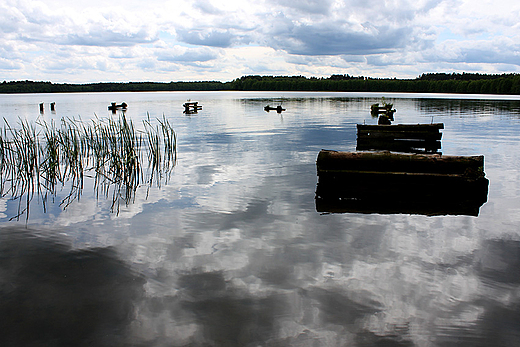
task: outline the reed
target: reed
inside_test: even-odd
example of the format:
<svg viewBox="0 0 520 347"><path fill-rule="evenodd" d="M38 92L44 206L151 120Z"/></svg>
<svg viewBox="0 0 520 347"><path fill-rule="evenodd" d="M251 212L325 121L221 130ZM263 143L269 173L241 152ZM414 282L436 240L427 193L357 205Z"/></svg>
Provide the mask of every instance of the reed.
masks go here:
<svg viewBox="0 0 520 347"><path fill-rule="evenodd" d="M117 117L102 119L96 117L89 122L74 118L63 118L58 126L53 120L49 122L39 118L34 125L25 120L19 120L18 128L12 127L4 118L4 127L0 129L0 196L19 201L17 214L10 219L18 218L25 214L28 219L30 202L37 196L41 199L45 211L49 196L53 199L57 196L58 190L68 186L70 191L60 202L64 209L71 203L80 198L84 185L84 177L94 178L94 186L98 199L101 194L112 199L112 212L118 212L120 203L131 204L139 186L166 183L176 161L176 134L165 116L154 121L148 116L143 122L143 130L137 130L132 121L122 114Z"/></svg>

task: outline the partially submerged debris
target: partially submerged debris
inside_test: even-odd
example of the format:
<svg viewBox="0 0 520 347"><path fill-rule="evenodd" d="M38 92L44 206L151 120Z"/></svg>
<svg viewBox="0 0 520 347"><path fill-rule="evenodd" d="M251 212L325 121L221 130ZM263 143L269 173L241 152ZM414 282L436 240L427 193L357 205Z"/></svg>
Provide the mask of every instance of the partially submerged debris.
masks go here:
<svg viewBox="0 0 520 347"><path fill-rule="evenodd" d="M444 214L455 214L478 215L479 207L487 201L488 186L489 182L484 175L484 156L453 156L409 154L386 152L342 152L322 150L318 155L317 162L318 185L316 191L316 207L319 212L355 212L378 213L416 213L429 215Z"/></svg>

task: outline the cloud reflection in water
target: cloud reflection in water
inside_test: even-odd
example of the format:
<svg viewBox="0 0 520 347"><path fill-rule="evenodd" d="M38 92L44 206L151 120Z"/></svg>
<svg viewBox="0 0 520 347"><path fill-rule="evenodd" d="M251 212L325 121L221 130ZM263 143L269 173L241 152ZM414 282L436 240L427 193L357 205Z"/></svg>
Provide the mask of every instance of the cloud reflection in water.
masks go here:
<svg viewBox="0 0 520 347"><path fill-rule="evenodd" d="M75 250L58 238L49 238L27 230L12 228L2 228L0 232L0 270L1 274L0 327L0 344L4 346L42 346L46 345L65 346L85 346L93 343L98 346L112 346L120 344L125 341L128 327L135 317L135 302L141 300L144 294L144 278L135 273L120 259L112 248L98 248Z"/></svg>

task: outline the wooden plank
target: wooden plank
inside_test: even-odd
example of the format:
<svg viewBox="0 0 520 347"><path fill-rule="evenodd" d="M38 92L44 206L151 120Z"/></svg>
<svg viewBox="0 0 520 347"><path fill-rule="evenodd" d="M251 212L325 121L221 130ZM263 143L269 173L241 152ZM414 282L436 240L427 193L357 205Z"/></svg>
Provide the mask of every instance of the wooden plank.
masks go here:
<svg viewBox="0 0 520 347"><path fill-rule="evenodd" d="M366 130L359 130L357 134L359 139L414 139L437 140L441 140L443 134L439 132L425 131L416 131L412 132L404 131L386 131L382 132Z"/></svg>
<svg viewBox="0 0 520 347"><path fill-rule="evenodd" d="M367 146L373 145L382 147L384 149L384 145L400 145L414 147L418 147L420 148L426 146L424 145L429 145L438 149L442 148L441 147L441 142L437 140L413 139L412 138L408 139L379 138L374 139L366 138L362 138L357 141L358 146L362 145Z"/></svg>
<svg viewBox="0 0 520 347"><path fill-rule="evenodd" d="M441 147L440 141L405 140L375 141L368 141L358 140L356 150L360 151L371 150L382 150L398 152L409 153L438 153L438 151Z"/></svg>
<svg viewBox="0 0 520 347"><path fill-rule="evenodd" d="M378 152L340 152L327 150L323 150L318 154L317 161L318 176L322 172L329 170L339 171L344 170L348 171L377 172L429 173L454 174L462 175L468 178L476 178L484 176L484 156L444 156L436 154L422 155L416 154L393 153L388 151Z"/></svg>
<svg viewBox="0 0 520 347"><path fill-rule="evenodd" d="M377 125L357 124L357 129L360 130L385 131L422 131L430 129L444 129L444 123L433 123L431 124L406 124L384 125Z"/></svg>

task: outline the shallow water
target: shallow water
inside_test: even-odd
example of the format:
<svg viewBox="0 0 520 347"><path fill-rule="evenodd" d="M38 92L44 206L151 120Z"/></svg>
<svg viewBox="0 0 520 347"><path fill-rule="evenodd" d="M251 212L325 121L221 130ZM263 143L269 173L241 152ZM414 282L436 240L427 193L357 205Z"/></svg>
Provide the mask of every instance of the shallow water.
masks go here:
<svg viewBox="0 0 520 347"><path fill-rule="evenodd" d="M167 117L178 134L178 162L165 186L139 189L132 204L120 206L119 214L110 211L111 201L96 198L91 182L86 182L81 198L63 210L58 197L44 209L33 200L28 220L10 221L18 202L1 199L0 260L0 316L9 318L0 320L0 345L23 345L252 346L416 346L477 345L510 346L520 344L520 186L519 182L520 98L446 95L385 94L386 101L394 102L396 123L444 123L441 153L448 155L485 155L485 174L489 181L488 201L481 207L478 216L457 215L435 216L400 214L323 214L315 211L316 157L320 149L356 150L356 123L376 124L369 112L371 103L380 102L382 94L326 93L253 93L215 92L207 93L133 93L0 95L0 108L11 125L19 119L79 117L83 119L109 116L108 104L125 101L130 106L125 114L137 124L146 117ZM188 99L199 101L203 108L197 115L184 115L182 105ZM263 111L263 106L281 103L287 110L281 114ZM45 113L39 116L38 103L45 102ZM49 102L57 102L54 114L48 108Z"/></svg>

